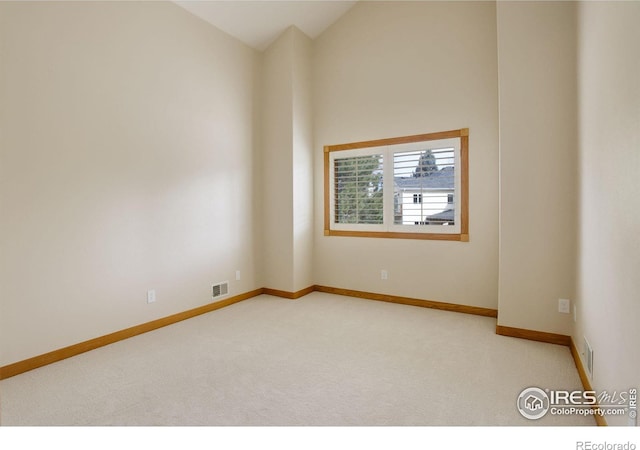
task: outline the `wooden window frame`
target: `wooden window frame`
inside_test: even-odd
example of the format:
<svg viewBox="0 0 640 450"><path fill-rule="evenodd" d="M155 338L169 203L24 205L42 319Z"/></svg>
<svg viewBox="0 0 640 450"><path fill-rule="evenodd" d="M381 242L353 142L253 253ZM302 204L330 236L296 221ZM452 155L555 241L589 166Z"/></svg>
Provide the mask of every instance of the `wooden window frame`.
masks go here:
<svg viewBox="0 0 640 450"><path fill-rule="evenodd" d="M383 139L325 146L324 150L324 236L331 236L408 239L429 240L440 240L469 242L469 215L468 211L469 197L469 171L468 166L469 128L455 130ZM460 191L458 196L460 205L460 233L430 233L375 231L357 231L335 230L331 229L330 222L330 156L332 152L410 143L447 139L460 138L460 156L455 168L460 171Z"/></svg>

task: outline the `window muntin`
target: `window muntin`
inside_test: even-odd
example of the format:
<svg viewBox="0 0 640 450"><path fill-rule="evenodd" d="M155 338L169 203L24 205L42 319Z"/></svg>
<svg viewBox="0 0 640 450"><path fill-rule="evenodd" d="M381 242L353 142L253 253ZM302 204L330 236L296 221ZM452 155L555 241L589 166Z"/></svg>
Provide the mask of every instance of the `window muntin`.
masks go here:
<svg viewBox="0 0 640 450"><path fill-rule="evenodd" d="M325 235L405 238L455 240L468 241L468 129L451 131L331 146L325 147Z"/></svg>

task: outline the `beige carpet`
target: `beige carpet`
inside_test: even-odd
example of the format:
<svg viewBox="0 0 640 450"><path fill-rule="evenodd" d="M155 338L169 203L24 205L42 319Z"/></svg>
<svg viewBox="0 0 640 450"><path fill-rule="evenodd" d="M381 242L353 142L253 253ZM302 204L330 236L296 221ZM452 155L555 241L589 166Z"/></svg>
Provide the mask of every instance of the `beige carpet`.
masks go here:
<svg viewBox="0 0 640 450"><path fill-rule="evenodd" d="M515 407L521 389L531 386L554 389L582 389L569 349L565 347L494 335L495 319L325 294L316 292L295 301L263 296L74 357L0 382L1 425L356 425L596 425L592 417L548 415L536 422L522 418Z"/></svg>

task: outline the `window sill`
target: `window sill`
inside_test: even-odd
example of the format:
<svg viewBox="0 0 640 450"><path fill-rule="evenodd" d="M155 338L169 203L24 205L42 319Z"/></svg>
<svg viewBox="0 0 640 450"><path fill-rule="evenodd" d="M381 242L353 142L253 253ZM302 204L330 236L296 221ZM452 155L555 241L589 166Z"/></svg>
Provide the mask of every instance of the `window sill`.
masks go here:
<svg viewBox="0 0 640 450"><path fill-rule="evenodd" d="M330 230L324 230L324 236L360 237L373 238L413 239L416 240L441 240L450 241L469 242L469 234L455 234L433 233L380 232L347 231Z"/></svg>

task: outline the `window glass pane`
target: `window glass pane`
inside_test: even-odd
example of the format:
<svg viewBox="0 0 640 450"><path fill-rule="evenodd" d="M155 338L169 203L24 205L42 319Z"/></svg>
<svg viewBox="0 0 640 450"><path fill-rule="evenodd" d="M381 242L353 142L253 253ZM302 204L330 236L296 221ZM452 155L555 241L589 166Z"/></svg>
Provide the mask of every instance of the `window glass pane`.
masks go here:
<svg viewBox="0 0 640 450"><path fill-rule="evenodd" d="M334 163L334 175L335 223L354 224L383 224L383 185L382 154L371 155L343 158L335 158Z"/></svg>
<svg viewBox="0 0 640 450"><path fill-rule="evenodd" d="M394 152L394 225L455 225L455 219L455 161L453 148L425 148L421 150L398 152Z"/></svg>

